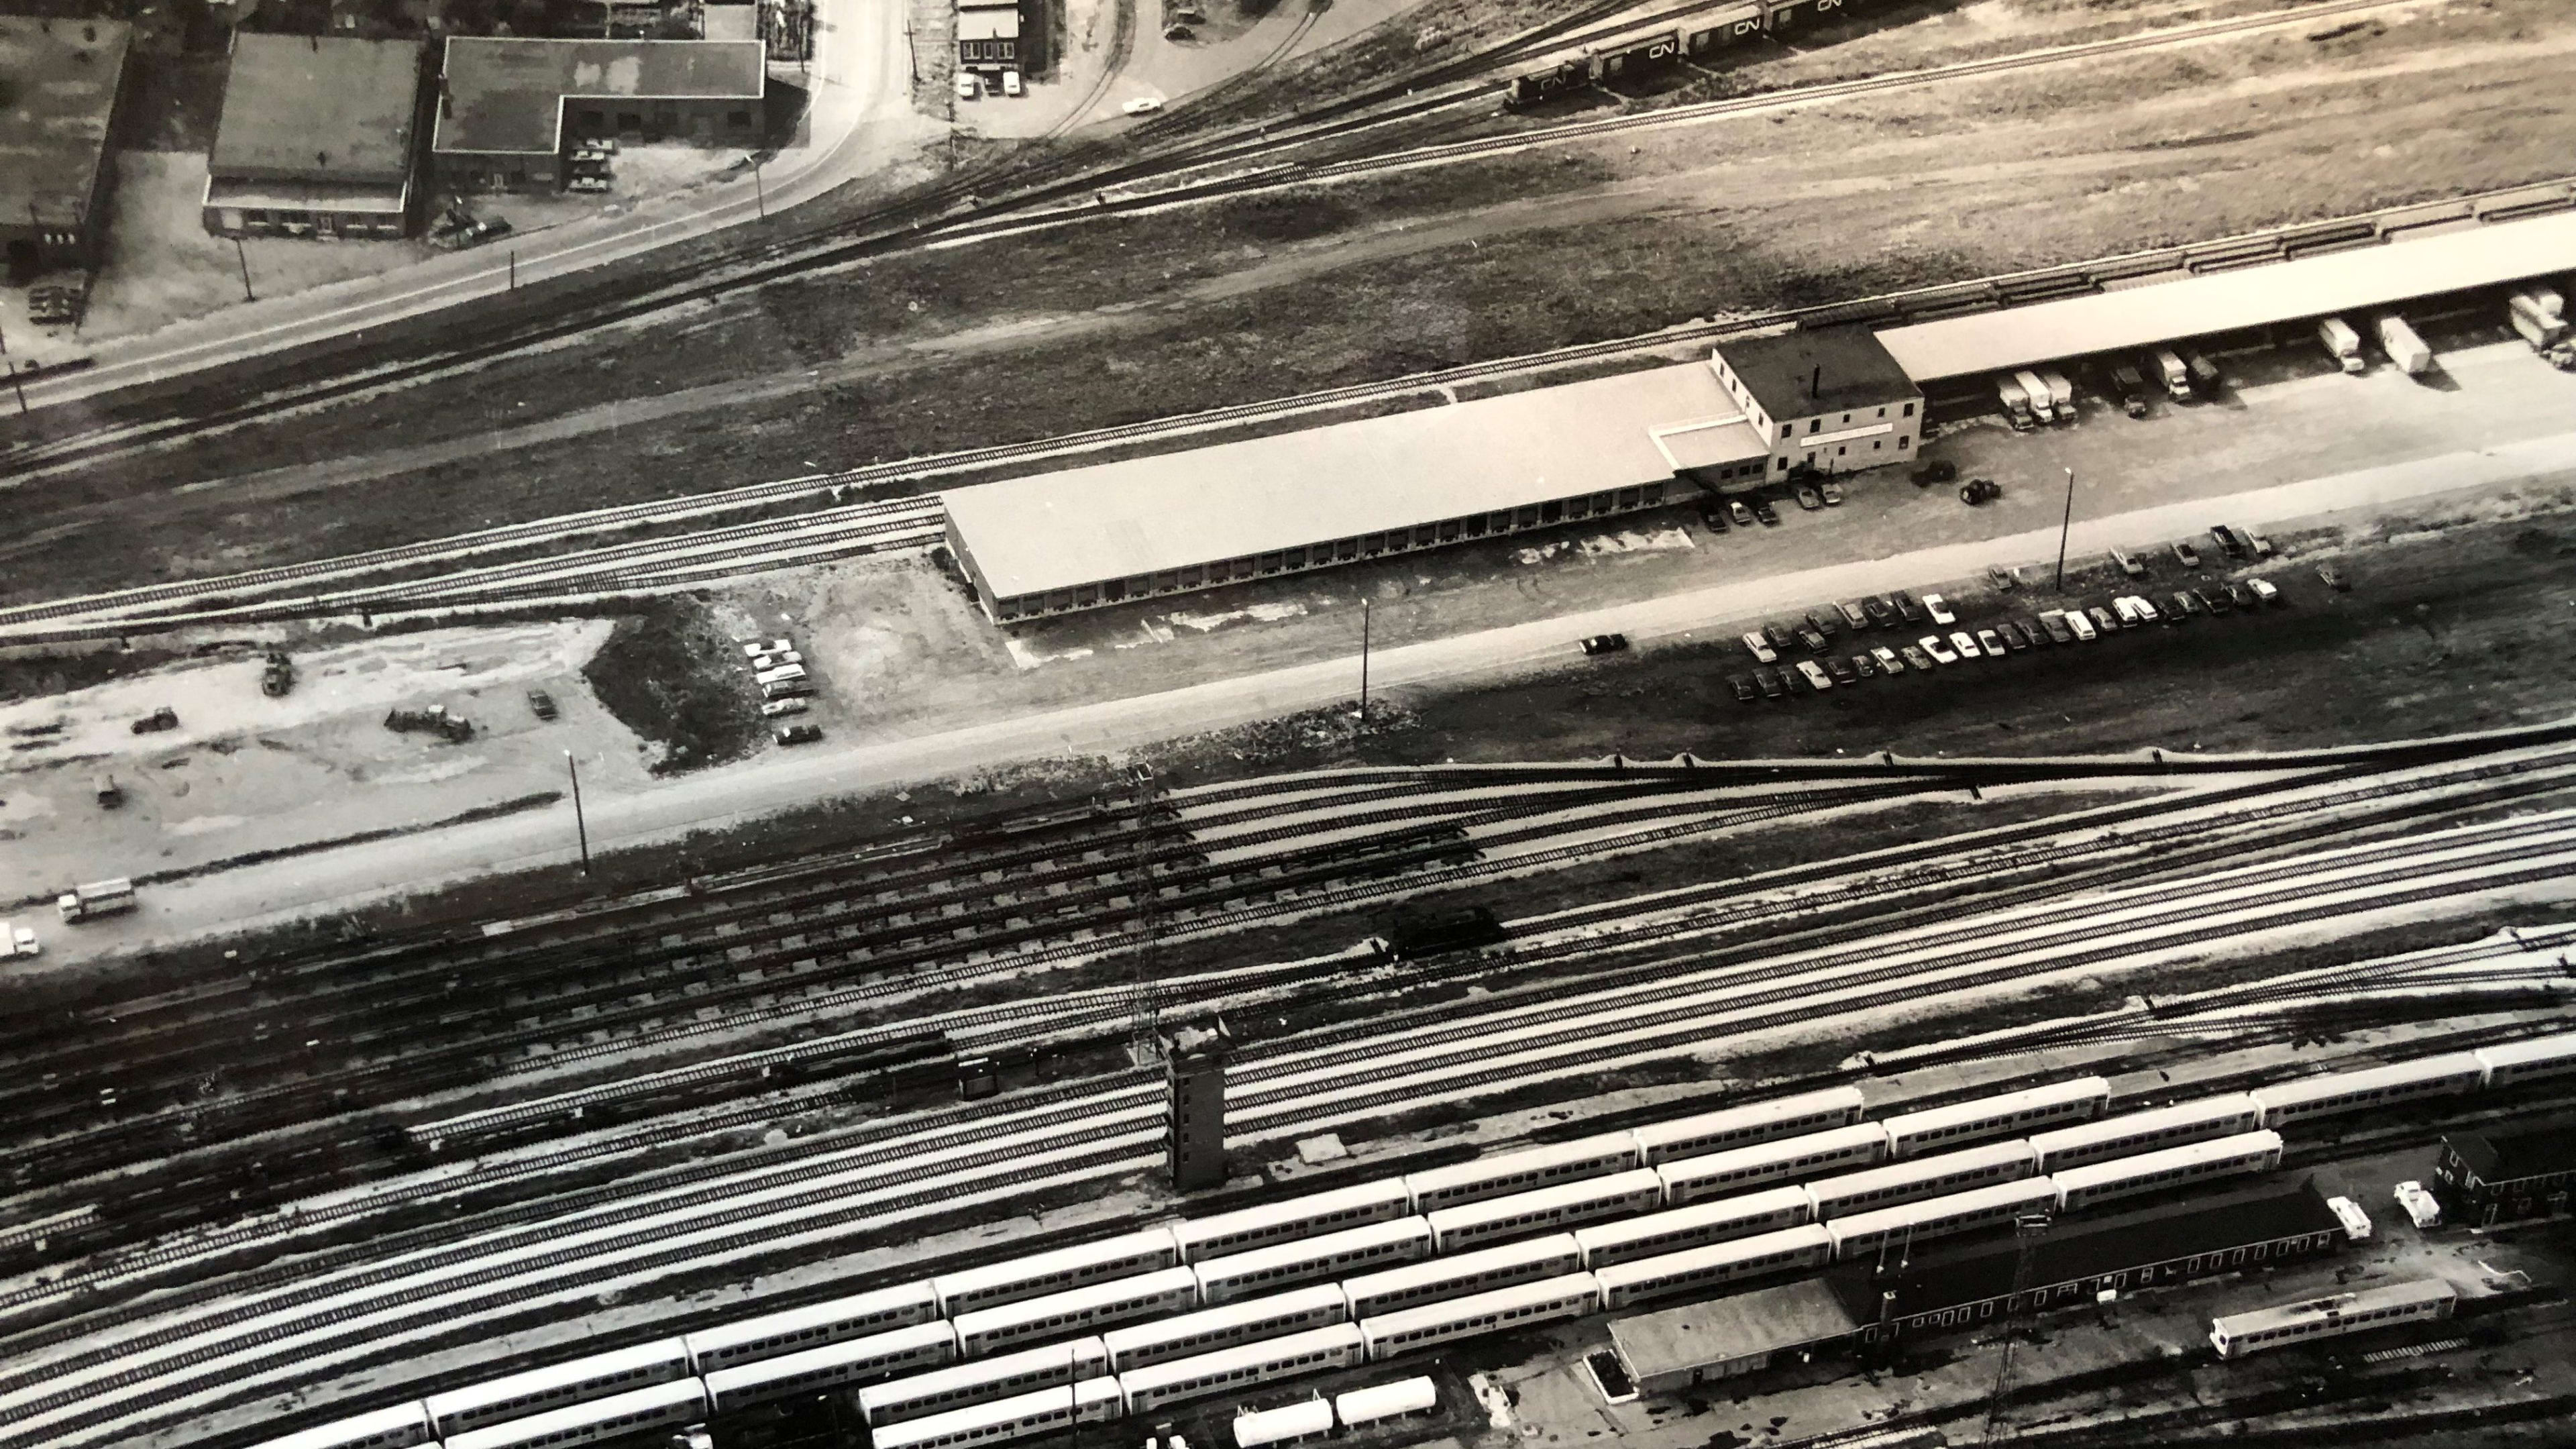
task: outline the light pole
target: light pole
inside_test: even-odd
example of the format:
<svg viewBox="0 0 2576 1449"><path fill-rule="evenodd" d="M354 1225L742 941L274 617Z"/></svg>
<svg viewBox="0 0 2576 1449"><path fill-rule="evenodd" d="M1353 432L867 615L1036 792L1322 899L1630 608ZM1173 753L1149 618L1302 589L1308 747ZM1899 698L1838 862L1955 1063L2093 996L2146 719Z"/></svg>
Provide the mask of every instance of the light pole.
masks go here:
<svg viewBox="0 0 2576 1449"><path fill-rule="evenodd" d="M572 752L567 749L564 753L571 782L572 798L575 809L577 829L580 848L582 874L586 879L591 873L590 857L587 844L586 822L578 778L577 763Z"/></svg>
<svg viewBox="0 0 2576 1449"><path fill-rule="evenodd" d="M2074 495L2075 476L2072 468L2063 468L2067 479L2067 491L2065 507L2061 528L2061 541L2056 570L2056 588L2062 594L2064 587L2065 562L2071 525L2071 514Z"/></svg>
<svg viewBox="0 0 2576 1449"><path fill-rule="evenodd" d="M246 253L241 238L237 235L234 239L236 243L237 258L244 288L246 303L256 301L247 267Z"/></svg>
<svg viewBox="0 0 2576 1449"><path fill-rule="evenodd" d="M755 182L756 204L759 218L765 221L765 185L762 178L762 163L758 155L755 154L746 158L751 161Z"/></svg>
<svg viewBox="0 0 2576 1449"><path fill-rule="evenodd" d="M1359 726L1364 730L1367 721L1370 639L1372 612L1370 599L1363 598L1363 640L1358 717Z"/></svg>
<svg viewBox="0 0 2576 1449"><path fill-rule="evenodd" d="M27 414L29 410L24 394L23 381L19 374L17 365L13 360L8 363L8 375L16 395L22 416Z"/></svg>

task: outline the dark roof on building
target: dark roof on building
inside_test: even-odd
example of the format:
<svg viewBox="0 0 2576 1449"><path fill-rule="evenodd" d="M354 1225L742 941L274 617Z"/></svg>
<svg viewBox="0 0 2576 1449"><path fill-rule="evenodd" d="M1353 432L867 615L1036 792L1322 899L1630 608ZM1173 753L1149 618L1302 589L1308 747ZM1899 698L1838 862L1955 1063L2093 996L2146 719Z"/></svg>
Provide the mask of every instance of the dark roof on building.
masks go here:
<svg viewBox="0 0 2576 1449"><path fill-rule="evenodd" d="M237 33L210 168L213 175L251 180L369 182L396 185L408 177L412 165L424 42Z"/></svg>
<svg viewBox="0 0 2576 1449"><path fill-rule="evenodd" d="M1715 351L1773 420L1792 419L1917 395L1919 389L1872 332L1859 326L1794 332L1716 344Z"/></svg>
<svg viewBox="0 0 2576 1449"><path fill-rule="evenodd" d="M2469 1132L2447 1134L2446 1142L2481 1182L2496 1183L2576 1171L2576 1124L2560 1123L2534 1130L2504 1135L2491 1135Z"/></svg>
<svg viewBox="0 0 2576 1449"><path fill-rule="evenodd" d="M0 213L12 225L27 224L31 209L48 222L70 223L89 202L100 166L104 165L120 80L131 37L131 27L120 22L0 15Z"/></svg>
<svg viewBox="0 0 2576 1449"><path fill-rule="evenodd" d="M1608 1331L1624 1362L1639 1377L1659 1377L1705 1365L1840 1339L1858 1331L1859 1325L1829 1284L1811 1279L1613 1321Z"/></svg>
<svg viewBox="0 0 2576 1449"><path fill-rule="evenodd" d="M563 104L567 98L636 99L760 99L767 75L764 46L756 40L698 41L597 40L454 37L447 44L434 149L440 153L553 153L559 150Z"/></svg>
<svg viewBox="0 0 2576 1449"><path fill-rule="evenodd" d="M2290 1186L2273 1186L2183 1202L2104 1219L2066 1223L2051 1230L2036 1250L2028 1283L2033 1288L2081 1280L2249 1244L2340 1228L2340 1223L2310 1181ZM1999 1297L2011 1292L2019 1244L2010 1238L1931 1251L1878 1284L1897 1288L1897 1313L1908 1315Z"/></svg>

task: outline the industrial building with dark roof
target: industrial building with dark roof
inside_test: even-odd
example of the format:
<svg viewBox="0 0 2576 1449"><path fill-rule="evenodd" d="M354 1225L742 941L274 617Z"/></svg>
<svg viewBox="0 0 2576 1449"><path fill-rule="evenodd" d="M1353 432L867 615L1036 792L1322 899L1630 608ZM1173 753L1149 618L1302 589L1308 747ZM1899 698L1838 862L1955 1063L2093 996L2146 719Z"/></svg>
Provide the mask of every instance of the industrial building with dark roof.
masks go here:
<svg viewBox="0 0 2576 1449"><path fill-rule="evenodd" d="M1840 327L1721 342L1713 351L1717 376L1765 442L1768 456L1762 479L1775 482L1806 474L1833 475L1914 461L1921 433L1923 395L1909 375L1867 329Z"/></svg>
<svg viewBox="0 0 2576 1449"><path fill-rule="evenodd" d="M679 141L708 146L756 146L761 138L767 75L765 48L759 40L689 41L525 39L455 37L446 42L431 151L440 180L459 189L555 189L565 174L565 153L582 140Z"/></svg>
<svg viewBox="0 0 2576 1449"><path fill-rule="evenodd" d="M404 235L413 212L423 71L429 49L424 42L236 33L203 203L203 224L214 234L389 238Z"/></svg>
<svg viewBox="0 0 2576 1449"><path fill-rule="evenodd" d="M2571 1187L2576 1187L2576 1123L2559 1122L2533 1129L2495 1133L2462 1132L2445 1135L2434 1175L2456 1218L2481 1226L2512 1219L2560 1215L2569 1211Z"/></svg>
<svg viewBox="0 0 2576 1449"><path fill-rule="evenodd" d="M123 95L131 27L121 22L0 15L0 252L12 280L22 283L49 269L95 267L100 260L114 174L110 148Z"/></svg>

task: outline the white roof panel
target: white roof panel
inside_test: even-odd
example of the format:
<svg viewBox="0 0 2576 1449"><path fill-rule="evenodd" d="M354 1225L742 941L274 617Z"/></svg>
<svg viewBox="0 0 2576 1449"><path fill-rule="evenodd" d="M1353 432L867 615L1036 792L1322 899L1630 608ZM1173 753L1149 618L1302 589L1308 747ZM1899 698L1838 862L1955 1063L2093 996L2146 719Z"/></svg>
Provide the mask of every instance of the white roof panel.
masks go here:
<svg viewBox="0 0 2576 1449"><path fill-rule="evenodd" d="M1595 1276L1588 1273L1573 1273L1435 1303L1397 1310L1367 1319L1367 1332L1381 1339L1491 1313L1503 1313L1537 1304L1547 1303L1579 1293L1595 1293Z"/></svg>
<svg viewBox="0 0 2576 1449"><path fill-rule="evenodd" d="M1233 1278L1388 1243L1428 1242L1428 1226L1419 1217L1405 1217L1205 1260L1197 1266L1210 1277Z"/></svg>
<svg viewBox="0 0 2576 1449"><path fill-rule="evenodd" d="M709 1372L704 1377L711 1391L721 1395L737 1390L807 1373L882 1357L903 1355L942 1344L953 1344L953 1330L945 1321L907 1326L884 1333L806 1349Z"/></svg>
<svg viewBox="0 0 2576 1449"><path fill-rule="evenodd" d="M1773 1122L1801 1119L1832 1110L1855 1111L1865 1105L1862 1095L1856 1087L1843 1086L1641 1126L1635 1129L1636 1137L1651 1149L1670 1143L1686 1142L1759 1128Z"/></svg>
<svg viewBox="0 0 2576 1449"><path fill-rule="evenodd" d="M2264 1130L2178 1146L2103 1162L2066 1168L2051 1175L2060 1190L2071 1192L2197 1164L2280 1150L2282 1140L2278 1133Z"/></svg>
<svg viewBox="0 0 2576 1449"><path fill-rule="evenodd" d="M2399 1062L2371 1068L2312 1076L2259 1086L2252 1094L2272 1109L2358 1092L2406 1086L2461 1075L2482 1075L2485 1068L2471 1053L2461 1052Z"/></svg>
<svg viewBox="0 0 2576 1449"><path fill-rule="evenodd" d="M2113 1115L2074 1125L2033 1134L2028 1140L2041 1154L2217 1119L2224 1119L2258 1110L2250 1094L2238 1093L2197 1099L2150 1110Z"/></svg>
<svg viewBox="0 0 2576 1449"><path fill-rule="evenodd" d="M1845 1126L1708 1154L1677 1159L1663 1163L1658 1170L1679 1181L1698 1181L1766 1167L1802 1157L1838 1154L1853 1147L1885 1142L1884 1127L1875 1123L1857 1123Z"/></svg>
<svg viewBox="0 0 2576 1449"><path fill-rule="evenodd" d="M2495 1044L2478 1049L2477 1053L2494 1066L2517 1066L2576 1057L2576 1033L2560 1033L2518 1041Z"/></svg>
<svg viewBox="0 0 2576 1449"><path fill-rule="evenodd" d="M1634 1140L1625 1133L1593 1136L1569 1142L1496 1155L1409 1174L1404 1177L1418 1199L1451 1188L1547 1167L1621 1156L1635 1158Z"/></svg>
<svg viewBox="0 0 2576 1449"><path fill-rule="evenodd" d="M1650 1170L1634 1170L1597 1178L1584 1179L1434 1211L1426 1215L1435 1232L1445 1232L1518 1215L1580 1206L1635 1193L1660 1193L1663 1180Z"/></svg>
<svg viewBox="0 0 2576 1449"><path fill-rule="evenodd" d="M1784 1211L1804 1211L1809 1200L1805 1189L1789 1185L1575 1229L1573 1235L1588 1253L1667 1233L1708 1228L1733 1223L1760 1220Z"/></svg>
<svg viewBox="0 0 2576 1449"><path fill-rule="evenodd" d="M581 1429L608 1419L704 1402L700 1381L691 1377L576 1404L452 1435L444 1441L445 1449L499 1449L526 1444L563 1431Z"/></svg>
<svg viewBox="0 0 2576 1449"><path fill-rule="evenodd" d="M1674 472L1654 432L1735 415L1739 411L1703 361L1184 451L1143 457L954 490L942 496L955 532L996 597L1021 596L1665 480Z"/></svg>
<svg viewBox="0 0 2576 1449"><path fill-rule="evenodd" d="M1281 1318L1298 1316L1346 1302L1337 1285L1323 1284L1110 1330L1101 1335L1105 1347L1114 1355L1125 1351L1169 1342L1174 1339L1271 1322Z"/></svg>
<svg viewBox="0 0 2576 1449"><path fill-rule="evenodd" d="M412 1442L423 1442L429 1437L429 1420L420 1403L407 1403L309 1429L258 1445L254 1449L333 1449L402 1429L417 1430Z"/></svg>
<svg viewBox="0 0 2576 1449"><path fill-rule="evenodd" d="M1182 1242L1194 1250L1201 1244L1281 1225L1325 1220L1344 1213L1381 1210L1393 1204L1400 1212L1409 1199L1401 1178L1392 1178L1184 1222L1176 1228Z"/></svg>
<svg viewBox="0 0 2576 1449"><path fill-rule="evenodd" d="M2015 368L2401 301L2451 291L2500 284L2576 268L2576 215L2562 214L2486 225L2470 230L1882 330L1877 338L1917 382Z"/></svg>
<svg viewBox="0 0 2576 1449"><path fill-rule="evenodd" d="M2107 1097L2110 1083L2102 1077L2087 1077L1922 1110L1885 1119L1888 1131L1899 1139L1942 1127L1972 1123L2025 1110L2090 1098Z"/></svg>
<svg viewBox="0 0 2576 1449"><path fill-rule="evenodd" d="M2457 1299L2457 1290L2445 1280L2429 1279L2398 1283L2287 1305L2257 1309L2214 1319L2214 1325L2235 1336L2272 1327L2337 1317L2346 1318L2364 1311Z"/></svg>
<svg viewBox="0 0 2576 1449"><path fill-rule="evenodd" d="M1004 1305L957 1314L950 1320L960 1340L1001 1327L1059 1315L1074 1314L1184 1290L1195 1293L1197 1279L1188 1269L1175 1267L1140 1275L1109 1280Z"/></svg>
<svg viewBox="0 0 2576 1449"><path fill-rule="evenodd" d="M1262 1446L1326 1434L1334 1427L1333 1406L1319 1396L1277 1409L1239 1412L1231 1427L1240 1449L1258 1449Z"/></svg>
<svg viewBox="0 0 2576 1449"><path fill-rule="evenodd" d="M424 1402L433 1419L512 1399L561 1384L585 1382L612 1374L671 1363L686 1364L686 1352L681 1340L669 1339L629 1347L492 1380L428 1397Z"/></svg>
<svg viewBox="0 0 2576 1449"><path fill-rule="evenodd" d="M1334 1407L1343 1424L1354 1426L1404 1414L1430 1411L1438 1405L1436 1387L1429 1377L1414 1377L1387 1384L1369 1386L1344 1392L1336 1396Z"/></svg>
<svg viewBox="0 0 2576 1449"><path fill-rule="evenodd" d="M1279 1360L1317 1352L1331 1352L1355 1348L1363 1342L1358 1326L1344 1323L1130 1370L1118 1377L1131 1403L1143 1393L1208 1376L1263 1366Z"/></svg>
<svg viewBox="0 0 2576 1449"><path fill-rule="evenodd" d="M1575 1239L1569 1233L1558 1233L1467 1253L1449 1256L1350 1278L1341 1285L1355 1301L1427 1284L1469 1278L1481 1273L1518 1266L1552 1257L1576 1255Z"/></svg>
<svg viewBox="0 0 2576 1449"><path fill-rule="evenodd" d="M877 1314L894 1315L912 1311L923 1318L935 1314L935 1300L927 1283L913 1283L898 1287L854 1295L747 1319L688 1334L683 1340L692 1354L703 1355L747 1343Z"/></svg>
<svg viewBox="0 0 2576 1449"><path fill-rule="evenodd" d="M873 1429L869 1437L876 1449L900 1449L906 1445L985 1425L1008 1424L1037 1414L1070 1412L1077 1392L1073 1386L1057 1386Z"/></svg>
<svg viewBox="0 0 2576 1449"><path fill-rule="evenodd" d="M1069 1376L1080 1359L1100 1360L1103 1356L1098 1337L1094 1336L988 1357L862 1388L858 1398L866 1410L891 1402L909 1402L957 1388L968 1388L1038 1370L1056 1370Z"/></svg>
<svg viewBox="0 0 2576 1449"><path fill-rule="evenodd" d="M1775 1254L1820 1249L1833 1241L1830 1232L1821 1225L1811 1224L1603 1267L1592 1272L1605 1291L1703 1268L1717 1267Z"/></svg>
<svg viewBox="0 0 2576 1449"><path fill-rule="evenodd" d="M1819 1200L1840 1201L1883 1189L1907 1186L1964 1171L1972 1171L2018 1163L2032 1166L2035 1157L2027 1141L2016 1139L1930 1155L1825 1178L1810 1185Z"/></svg>
<svg viewBox="0 0 2576 1449"><path fill-rule="evenodd" d="M1088 1266L1173 1248L1170 1230L1157 1228L945 1274L933 1280L940 1294L954 1296L1039 1279L1058 1272L1077 1271Z"/></svg>

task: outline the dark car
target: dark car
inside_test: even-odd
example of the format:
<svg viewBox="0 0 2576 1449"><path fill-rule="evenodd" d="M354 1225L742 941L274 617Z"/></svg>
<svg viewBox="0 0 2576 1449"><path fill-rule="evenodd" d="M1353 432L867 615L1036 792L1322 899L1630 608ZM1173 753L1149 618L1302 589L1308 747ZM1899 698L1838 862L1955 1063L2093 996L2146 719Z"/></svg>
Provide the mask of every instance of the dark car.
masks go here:
<svg viewBox="0 0 2576 1449"><path fill-rule="evenodd" d="M1828 647L1828 641L1823 634L1811 627L1804 627L1797 631L1798 640L1811 652L1821 652Z"/></svg>
<svg viewBox="0 0 2576 1449"><path fill-rule="evenodd" d="M1929 672L1934 669L1934 661L1916 645L1909 644L1901 647L1900 652L1906 664L1916 671Z"/></svg>
<svg viewBox="0 0 2576 1449"><path fill-rule="evenodd" d="M1989 566L1986 572L1988 580L1998 591L2009 592L2017 588L2019 581L2016 575L1999 566Z"/></svg>
<svg viewBox="0 0 2576 1449"><path fill-rule="evenodd" d="M1807 511L1817 511L1825 505L1821 495L1813 485L1801 484L1795 488L1795 496L1800 509Z"/></svg>
<svg viewBox="0 0 2576 1449"><path fill-rule="evenodd" d="M2332 564L2320 564L2317 571L2319 578L2328 588L2340 592L2350 591L2351 586L2349 578Z"/></svg>
<svg viewBox="0 0 2576 1449"><path fill-rule="evenodd" d="M1867 653L1851 655L1851 665L1857 676L1863 679L1874 677L1878 672L1877 662Z"/></svg>
<svg viewBox="0 0 2576 1449"><path fill-rule="evenodd" d="M1920 624L1928 616L1920 603L1911 592L1899 591L1893 595L1893 602L1902 622L1908 625Z"/></svg>
<svg viewBox="0 0 2576 1449"><path fill-rule="evenodd" d="M2260 600L2251 589L2241 582L2230 582L2225 587L2226 596L2235 608L2249 610L2258 607Z"/></svg>
<svg viewBox="0 0 2576 1449"><path fill-rule="evenodd" d="M2206 605L2201 603L2191 591L2177 591L2170 596L2171 606L2166 612L2168 618L2175 620L2206 614Z"/></svg>
<svg viewBox="0 0 2576 1449"><path fill-rule="evenodd" d="M2046 647L2058 642L2042 625L2037 618L2027 616L2017 621L2025 637L2034 646Z"/></svg>
<svg viewBox="0 0 2576 1449"><path fill-rule="evenodd" d="M1753 679L1744 675L1737 675L1730 678L1730 686L1736 699L1740 702L1753 702L1759 698L1759 690Z"/></svg>
<svg viewBox="0 0 2576 1449"><path fill-rule="evenodd" d="M1628 648L1629 642L1623 633L1607 633L1585 638L1579 643L1583 653L1590 657L1623 651Z"/></svg>
<svg viewBox="0 0 2576 1449"><path fill-rule="evenodd" d="M2201 567L2202 561L2200 555L2187 541L2176 541L2172 546L2172 552L2178 564L2187 570L2196 570Z"/></svg>
<svg viewBox="0 0 2576 1449"><path fill-rule="evenodd" d="M2210 534L2223 556L2232 559L2242 559L2248 556L2249 550L2232 526L2223 524L2211 527Z"/></svg>
<svg viewBox="0 0 2576 1449"><path fill-rule="evenodd" d="M1996 625L1996 631L2002 638L2011 652L2025 652L2030 646L2029 639L2015 621L2006 620Z"/></svg>
<svg viewBox="0 0 2576 1449"><path fill-rule="evenodd" d="M1836 608L1844 623L1856 632L1869 628L1873 622L1863 605L1858 602L1846 602L1837 604Z"/></svg>
<svg viewBox="0 0 2576 1449"><path fill-rule="evenodd" d="M1730 529L1724 506L1714 501L1702 503L1699 509L1699 515L1705 527L1712 533L1725 533Z"/></svg>
<svg viewBox="0 0 2576 1449"><path fill-rule="evenodd" d="M1765 699L1781 699L1787 694L1787 688L1781 674L1766 670L1756 670L1755 675L1756 684Z"/></svg>
<svg viewBox="0 0 2576 1449"><path fill-rule="evenodd" d="M2040 621L2044 629L2046 637L2056 644L2070 644L2074 642L2074 633L2064 622L2062 616L2043 616Z"/></svg>
<svg viewBox="0 0 2576 1449"><path fill-rule="evenodd" d="M558 715L557 705L549 693L543 690L530 690L527 695L527 699L533 713L540 721L550 721L556 719Z"/></svg>
<svg viewBox="0 0 2576 1449"><path fill-rule="evenodd" d="M1829 638L1835 634L1837 626L1830 614L1811 609L1806 615L1807 624L1817 632Z"/></svg>
<svg viewBox="0 0 2576 1449"><path fill-rule="evenodd" d="M2223 587L2213 586L2205 590L2190 591L2194 599L2198 600L2202 608L2214 615L2230 613L2234 605Z"/></svg>
<svg viewBox="0 0 2576 1449"><path fill-rule="evenodd" d="M1825 668L1836 683L1847 685L1856 682L1857 676L1851 662L1838 655L1825 659Z"/></svg>
<svg viewBox="0 0 2576 1449"><path fill-rule="evenodd" d="M1759 522L1765 526L1776 526L1779 522L1779 516L1768 500L1757 500L1753 505L1755 515Z"/></svg>
<svg viewBox="0 0 2576 1449"><path fill-rule="evenodd" d="M2107 635L2119 632L2122 627L2121 623L2109 609L2098 606L2094 606L2085 611L2100 633Z"/></svg>
<svg viewBox="0 0 2576 1449"><path fill-rule="evenodd" d="M1763 633L1774 650L1786 650L1791 644L1794 638L1786 628L1776 624L1765 625Z"/></svg>
<svg viewBox="0 0 2576 1449"><path fill-rule="evenodd" d="M1959 476L1956 464L1947 460L1929 460L1914 470L1910 477L1918 487L1953 482Z"/></svg>
<svg viewBox="0 0 2576 1449"><path fill-rule="evenodd" d="M775 732L778 743L783 746L788 746L817 741L823 737L819 726L811 723L799 723L780 727Z"/></svg>
<svg viewBox="0 0 2576 1449"><path fill-rule="evenodd" d="M1897 610L1887 597L1873 595L1863 600L1862 605L1869 619L1878 627L1886 627L1897 621Z"/></svg>

